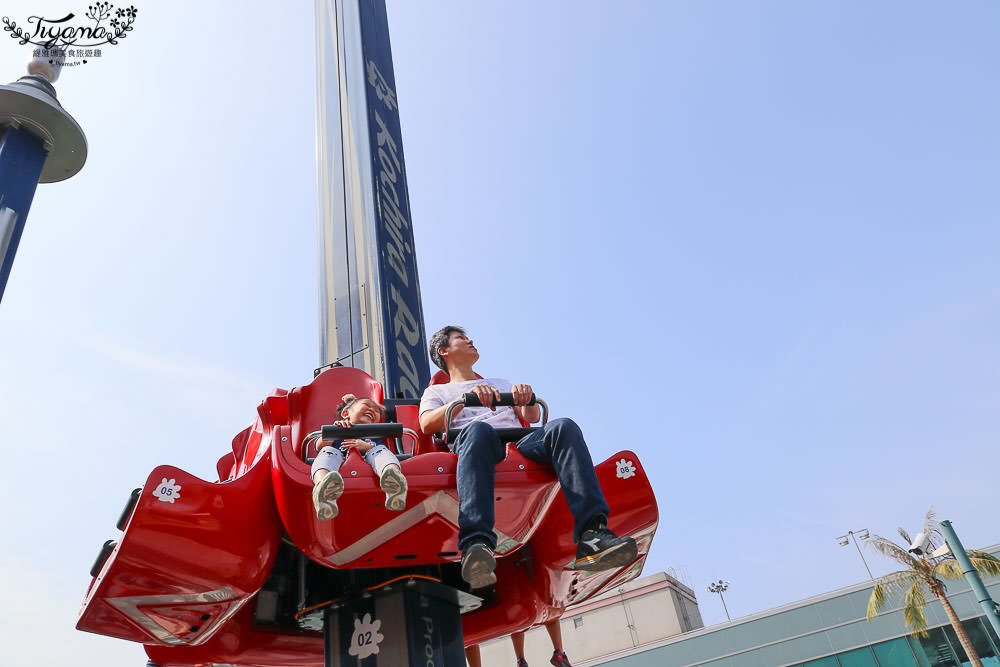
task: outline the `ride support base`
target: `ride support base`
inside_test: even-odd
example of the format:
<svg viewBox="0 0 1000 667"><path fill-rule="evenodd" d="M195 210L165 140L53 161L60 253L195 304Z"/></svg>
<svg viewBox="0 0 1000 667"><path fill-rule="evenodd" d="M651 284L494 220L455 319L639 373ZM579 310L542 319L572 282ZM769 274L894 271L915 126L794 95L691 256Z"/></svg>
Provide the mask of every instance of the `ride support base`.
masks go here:
<svg viewBox="0 0 1000 667"><path fill-rule="evenodd" d="M480 607L480 598L434 581L416 579L404 581L348 599L326 609L324 615L324 667L443 667L464 664L465 658L461 621L461 613Z"/></svg>

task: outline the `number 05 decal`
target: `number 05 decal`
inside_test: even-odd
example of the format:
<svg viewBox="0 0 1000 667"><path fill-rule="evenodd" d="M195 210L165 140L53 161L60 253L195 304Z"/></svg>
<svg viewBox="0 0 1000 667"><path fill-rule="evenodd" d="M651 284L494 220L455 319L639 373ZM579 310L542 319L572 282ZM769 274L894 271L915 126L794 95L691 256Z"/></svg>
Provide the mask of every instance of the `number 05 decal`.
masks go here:
<svg viewBox="0 0 1000 667"><path fill-rule="evenodd" d="M161 482L155 487L152 493L154 497L158 498L162 502L166 502L173 503L180 498L181 485L177 484L175 478L168 479L164 477Z"/></svg>

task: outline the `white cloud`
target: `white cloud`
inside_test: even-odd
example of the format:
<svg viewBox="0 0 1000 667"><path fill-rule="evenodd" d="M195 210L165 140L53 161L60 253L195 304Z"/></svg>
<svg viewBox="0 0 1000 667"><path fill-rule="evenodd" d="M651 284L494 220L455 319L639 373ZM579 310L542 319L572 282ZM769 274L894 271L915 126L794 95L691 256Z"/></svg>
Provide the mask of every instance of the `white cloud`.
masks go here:
<svg viewBox="0 0 1000 667"><path fill-rule="evenodd" d="M154 355L144 351L93 333L77 331L68 335L74 342L110 360L130 369L162 376L187 383L208 384L248 391L253 391L264 383L260 381L224 368L200 362Z"/></svg>

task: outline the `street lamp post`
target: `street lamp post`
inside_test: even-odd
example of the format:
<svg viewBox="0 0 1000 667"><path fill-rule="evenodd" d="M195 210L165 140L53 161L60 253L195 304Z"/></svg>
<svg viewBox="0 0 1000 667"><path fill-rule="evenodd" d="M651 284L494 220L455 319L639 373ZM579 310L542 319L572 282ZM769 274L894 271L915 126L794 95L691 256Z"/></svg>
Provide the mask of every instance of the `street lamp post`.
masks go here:
<svg viewBox="0 0 1000 667"><path fill-rule="evenodd" d="M27 74L8 86L0 86L0 300L3 294L37 184L61 181L74 175L82 168L87 156L86 139L80 125L60 106L52 83L57 79L63 58L52 62L47 58L38 57L29 62Z"/></svg>
<svg viewBox="0 0 1000 667"><path fill-rule="evenodd" d="M874 582L874 578L859 546L857 542L858 538L865 540L869 539L869 533L868 529L862 529L858 531L848 531L848 533L837 538L839 545L843 547L847 546L852 541L853 541L870 579Z"/></svg>
<svg viewBox="0 0 1000 667"><path fill-rule="evenodd" d="M730 586L731 582L721 579L716 582L711 583L706 589L707 592L719 594L722 603L728 620L731 621L727 606L726 606L723 594Z"/></svg>

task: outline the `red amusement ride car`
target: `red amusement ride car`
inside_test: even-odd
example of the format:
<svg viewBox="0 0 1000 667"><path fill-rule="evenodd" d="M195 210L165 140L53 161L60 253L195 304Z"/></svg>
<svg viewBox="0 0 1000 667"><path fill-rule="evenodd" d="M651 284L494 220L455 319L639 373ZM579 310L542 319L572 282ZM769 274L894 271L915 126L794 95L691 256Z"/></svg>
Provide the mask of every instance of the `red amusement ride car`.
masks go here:
<svg viewBox="0 0 1000 667"><path fill-rule="evenodd" d="M406 575L437 580L463 589L458 570L456 456L418 429L416 401L386 401L392 423L368 426L392 435L410 488L405 512L387 512L377 476L354 451L340 470L346 482L339 516L332 521L318 521L311 502L310 461L342 395L349 392L383 402L382 387L361 370L339 366L320 373L311 384L271 394L259 405L257 421L234 438L231 451L218 461L219 480L207 482L170 465L154 468L142 489L134 492L119 525L125 531L119 541L107 543L96 564L77 628L143 643L152 661L159 665L317 665L323 662L323 639L317 614L326 604ZM623 568L600 572L573 570L572 520L550 465L529 461L510 445L506 457L496 468L497 586L487 600L461 617L465 644L477 643L556 618L567 607L639 575L657 524L656 503L644 469L633 452L621 451L595 468L611 510L610 528L638 540L639 558Z"/></svg>

